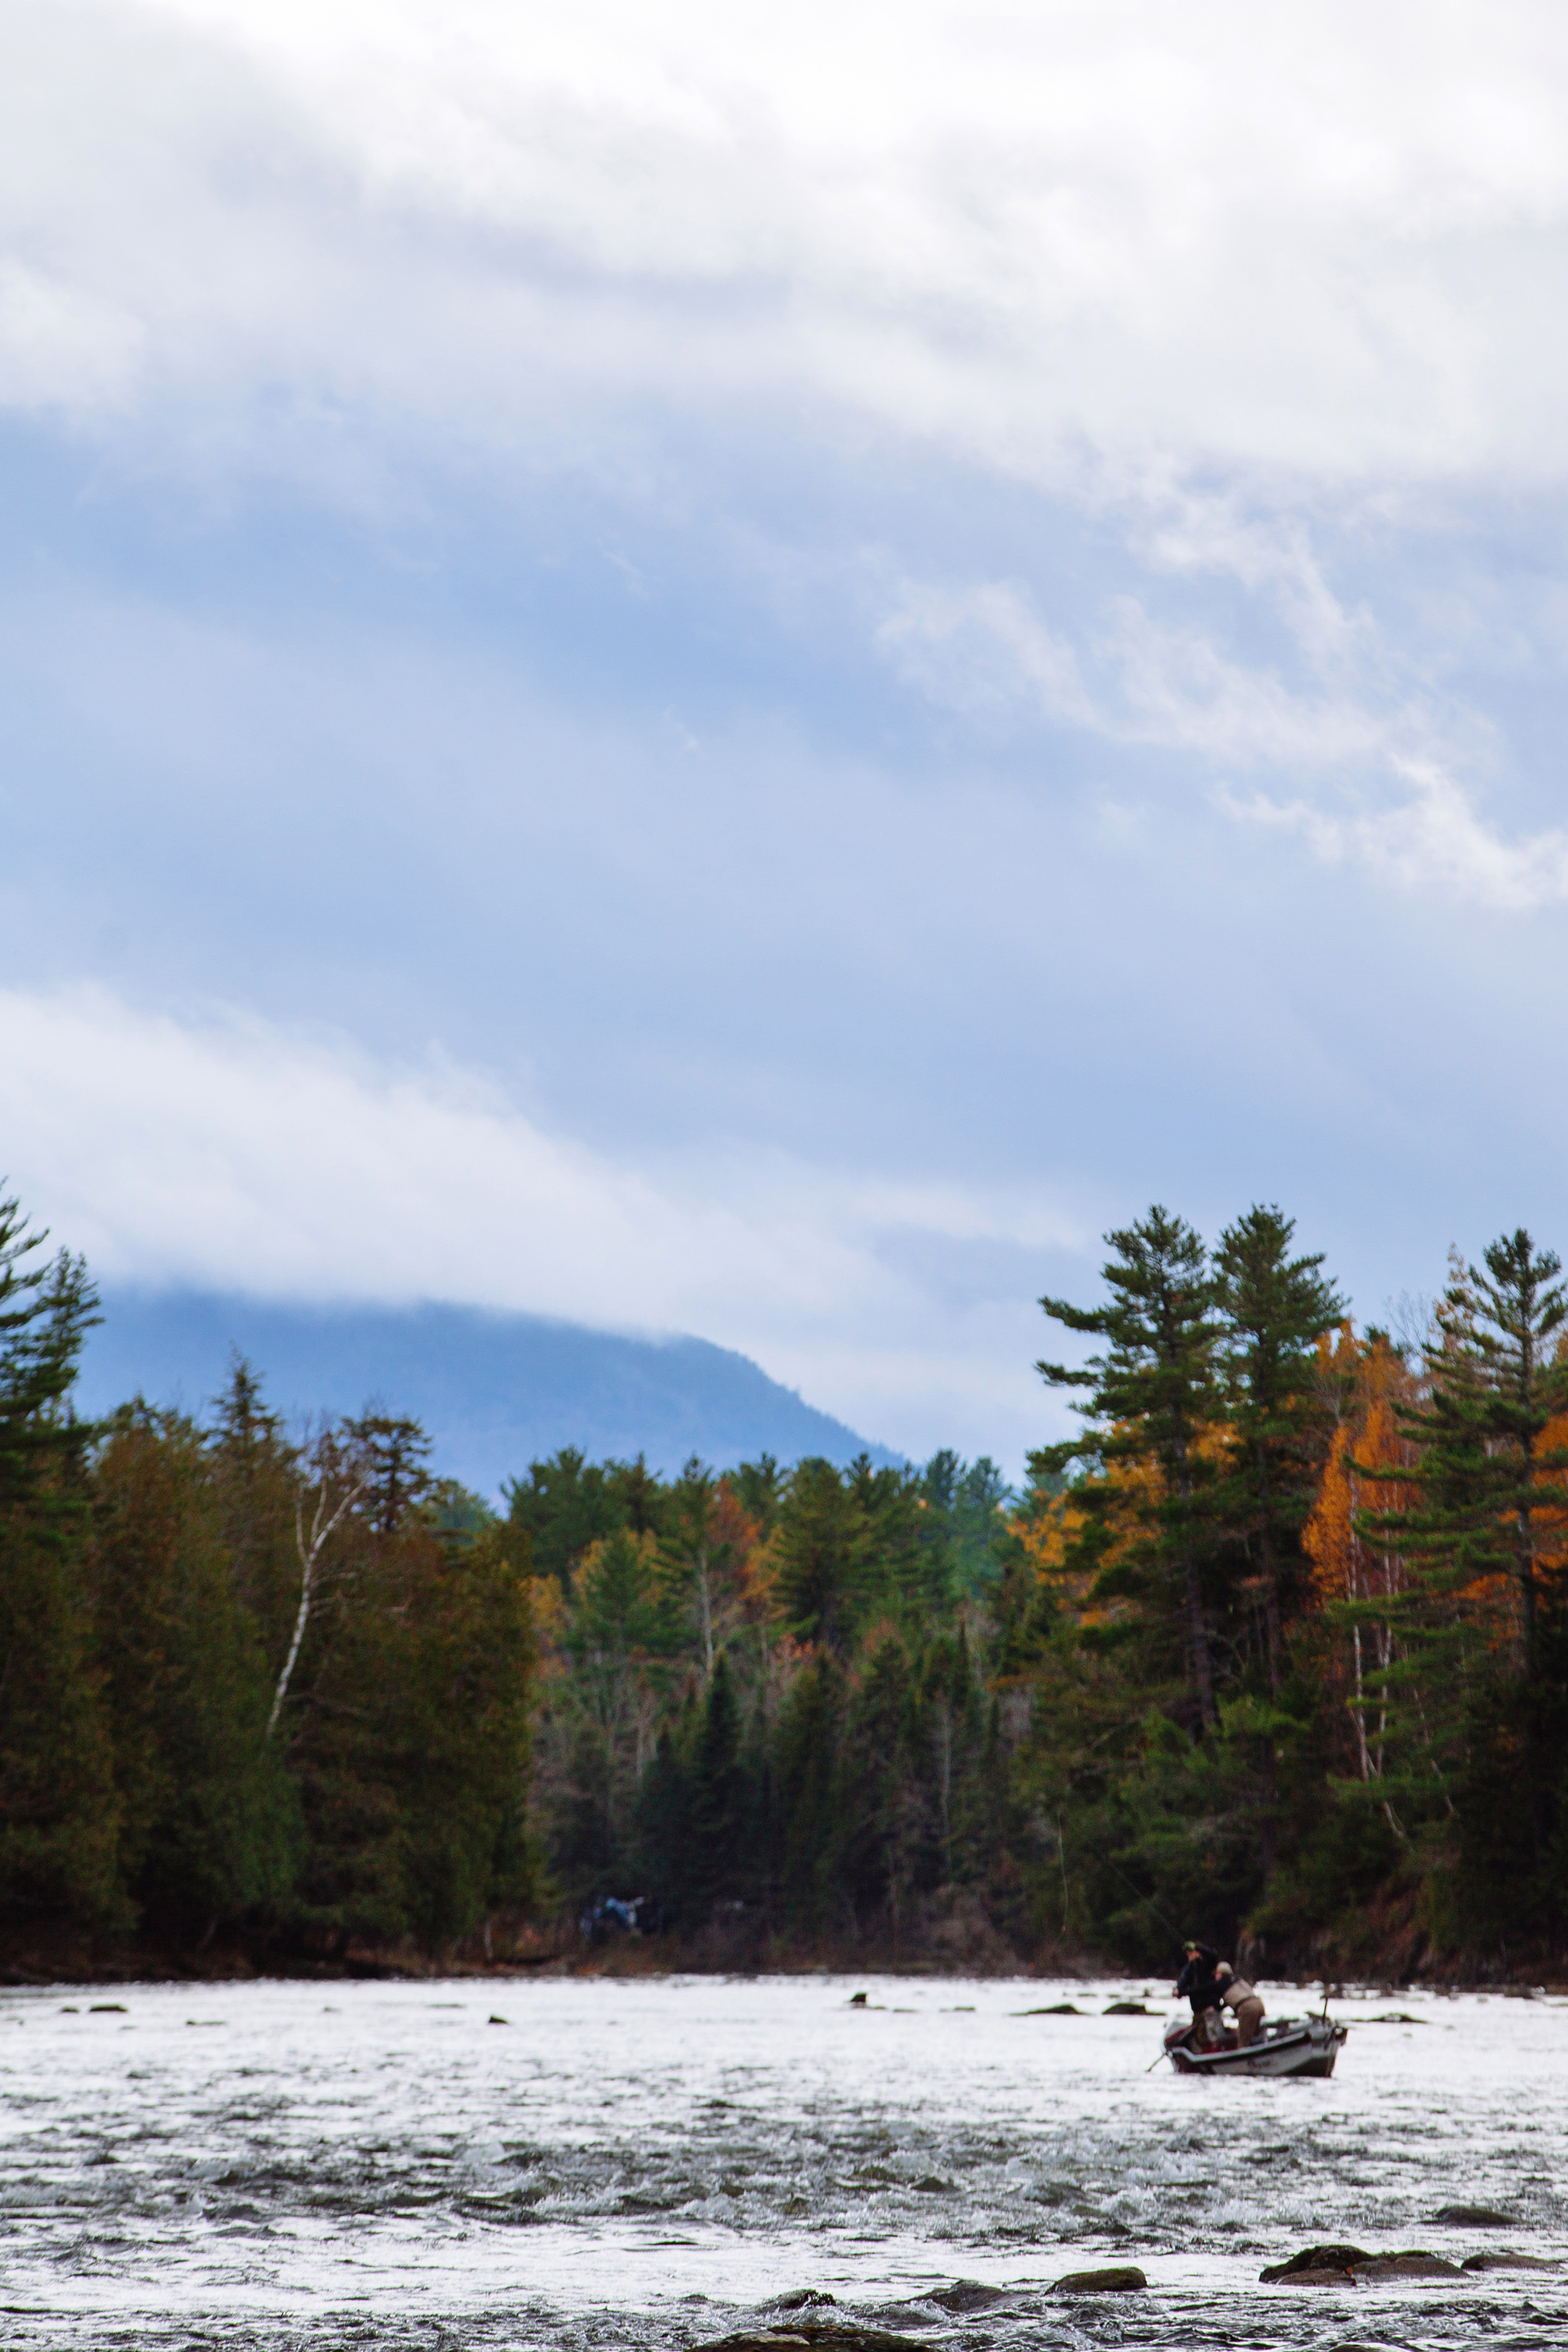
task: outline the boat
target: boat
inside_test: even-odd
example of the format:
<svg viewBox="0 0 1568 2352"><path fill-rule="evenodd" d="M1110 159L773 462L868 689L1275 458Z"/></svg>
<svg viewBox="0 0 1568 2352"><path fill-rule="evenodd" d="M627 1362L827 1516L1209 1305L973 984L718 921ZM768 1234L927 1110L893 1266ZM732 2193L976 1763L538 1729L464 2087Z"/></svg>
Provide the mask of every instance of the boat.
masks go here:
<svg viewBox="0 0 1568 2352"><path fill-rule="evenodd" d="M1225 2045L1213 2050L1191 2046L1195 2020L1172 2018L1164 2034L1164 2052L1177 2073L1192 2075L1298 2076L1324 2078L1333 2074L1337 2055L1347 2037L1348 2028L1323 2016L1265 2021L1256 2039L1241 2046L1231 2031Z"/></svg>

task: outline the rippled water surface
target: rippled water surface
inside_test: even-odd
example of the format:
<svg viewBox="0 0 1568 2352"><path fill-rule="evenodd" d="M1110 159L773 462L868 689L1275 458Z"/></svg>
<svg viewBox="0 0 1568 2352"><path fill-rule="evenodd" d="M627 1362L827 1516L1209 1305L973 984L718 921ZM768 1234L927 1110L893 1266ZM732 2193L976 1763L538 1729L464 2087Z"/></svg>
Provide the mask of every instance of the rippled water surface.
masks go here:
<svg viewBox="0 0 1568 2352"><path fill-rule="evenodd" d="M317 2347L687 2347L717 2336L801 2289L834 2297L821 2317L864 2317L964 2352L1051 2345L1561 2346L1568 2352L1568 2273L1491 2273L1472 2283L1291 2291L1260 2285L1259 2267L1317 2239L1448 2254L1507 2248L1568 2259L1568 2001L1398 1994L1335 2003L1354 2030L1332 2082L1192 2084L1158 2062L1160 2021L1099 2013L1145 1986L816 1979L145 1987L0 1992L5 2341L21 2346ZM1143 2265L1149 2294L1066 2303L1048 2292L1061 2273L1116 2260ZM961 2279L1007 2290L1005 2301L964 2318L927 2298ZM1437 2210L1458 2200L1502 2208L1517 2226L1483 2231L1437 2224ZM1019 2015L1068 1998L1091 2015ZM1396 2009L1419 2023L1372 2022Z"/></svg>

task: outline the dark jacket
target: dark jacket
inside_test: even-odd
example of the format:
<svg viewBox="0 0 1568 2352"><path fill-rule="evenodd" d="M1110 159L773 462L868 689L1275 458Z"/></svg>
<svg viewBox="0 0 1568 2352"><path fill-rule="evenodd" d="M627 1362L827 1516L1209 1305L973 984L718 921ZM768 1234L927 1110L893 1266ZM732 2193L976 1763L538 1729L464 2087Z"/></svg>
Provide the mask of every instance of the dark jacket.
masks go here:
<svg viewBox="0 0 1568 2352"><path fill-rule="evenodd" d="M1186 1961L1176 1984L1176 1994L1188 1996L1194 2016L1207 2010L1220 2007L1225 1989L1216 1976L1218 1956L1211 1948L1200 1946L1195 1955Z"/></svg>

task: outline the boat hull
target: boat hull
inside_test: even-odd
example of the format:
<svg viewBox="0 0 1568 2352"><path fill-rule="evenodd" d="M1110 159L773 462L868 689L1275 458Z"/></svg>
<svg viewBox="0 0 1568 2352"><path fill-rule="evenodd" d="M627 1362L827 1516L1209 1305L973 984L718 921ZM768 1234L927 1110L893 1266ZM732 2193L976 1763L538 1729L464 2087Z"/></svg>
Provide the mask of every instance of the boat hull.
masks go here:
<svg viewBox="0 0 1568 2352"><path fill-rule="evenodd" d="M1247 2046L1201 2052L1188 2047L1189 2028L1166 2036L1166 2053L1176 2071L1183 2074L1323 2078L1333 2075L1338 2053L1347 2036L1347 2028L1322 2019L1289 2020L1265 2029L1258 2040Z"/></svg>

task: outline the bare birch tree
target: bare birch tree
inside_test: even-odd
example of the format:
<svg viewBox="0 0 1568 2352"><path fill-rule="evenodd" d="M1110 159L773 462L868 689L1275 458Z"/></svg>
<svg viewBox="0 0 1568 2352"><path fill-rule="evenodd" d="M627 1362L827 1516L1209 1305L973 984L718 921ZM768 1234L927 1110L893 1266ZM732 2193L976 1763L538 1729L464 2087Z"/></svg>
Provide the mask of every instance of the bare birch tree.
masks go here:
<svg viewBox="0 0 1568 2352"><path fill-rule="evenodd" d="M277 1683L267 1726L267 1738L274 1733L287 1697L319 1589L328 1542L370 1483L371 1463L346 1450L336 1435L324 1431L300 1457L309 1463L310 1475L300 1474L295 1489L295 1529L300 1576L299 1596L290 1641ZM305 1517L306 1500L313 1489L315 1499L308 1531Z"/></svg>

